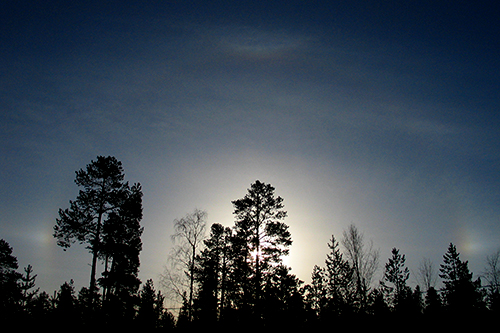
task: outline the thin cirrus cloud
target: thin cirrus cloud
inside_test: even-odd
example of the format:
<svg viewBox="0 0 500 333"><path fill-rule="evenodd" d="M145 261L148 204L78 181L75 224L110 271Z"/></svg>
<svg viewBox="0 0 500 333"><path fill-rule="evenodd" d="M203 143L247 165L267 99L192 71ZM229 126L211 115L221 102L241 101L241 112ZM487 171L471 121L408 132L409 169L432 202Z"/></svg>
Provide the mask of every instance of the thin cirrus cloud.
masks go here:
<svg viewBox="0 0 500 333"><path fill-rule="evenodd" d="M258 59L271 59L286 55L291 56L294 52L298 52L303 48L307 47L307 38L300 36L294 36L284 31L269 31L248 27L226 27L214 32L215 40L218 40L218 46L230 55L240 56L249 59L253 58Z"/></svg>
<svg viewBox="0 0 500 333"><path fill-rule="evenodd" d="M19 39L6 39L7 65L0 78L2 114L2 205L5 235L14 235L13 248L24 248L22 264L30 259L29 241L45 246L59 207L65 207L77 190L73 182L74 173L97 155L114 155L123 162L128 180L144 184L144 248L141 258L141 279L156 275L163 265L161 254L167 251L171 222L195 207L209 210L209 222L232 223L231 201L241 196L255 178L273 184L285 200L294 242L290 264L306 282L313 264L322 264L329 235L341 236L342 228L354 222L385 251L397 245L413 264L423 255L438 260L451 240L463 242L466 253L483 253L493 247L498 208L498 135L496 118L491 116L496 105L493 54L484 42L464 45L468 39L449 30L460 12L451 17L444 7L428 17L425 7L405 12L407 6L373 6L327 3L317 7L292 2L287 12L271 5L262 5L266 11L251 13L238 2L222 11L200 2L197 12L184 2L171 2L163 9L141 4L118 11L112 6L66 8L47 23L45 11L22 11L35 17L26 24L11 19ZM33 231L24 243L15 243L25 224ZM81 258L81 282L88 283L87 257ZM443 16L448 24L438 26L433 18ZM52 242L49 253L63 256ZM88 254L81 248L74 248L72 253ZM33 207L32 211L23 210L21 202ZM33 267L49 267L39 260Z"/></svg>

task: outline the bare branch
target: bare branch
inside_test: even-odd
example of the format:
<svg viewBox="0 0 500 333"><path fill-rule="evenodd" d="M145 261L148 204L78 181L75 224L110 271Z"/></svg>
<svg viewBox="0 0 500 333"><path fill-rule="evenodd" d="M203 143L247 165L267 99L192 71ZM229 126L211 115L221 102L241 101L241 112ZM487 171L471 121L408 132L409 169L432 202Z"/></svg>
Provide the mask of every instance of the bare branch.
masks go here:
<svg viewBox="0 0 500 333"><path fill-rule="evenodd" d="M423 258L420 264L416 275L417 283L427 290L435 286L438 276L438 275L431 260L427 258Z"/></svg>

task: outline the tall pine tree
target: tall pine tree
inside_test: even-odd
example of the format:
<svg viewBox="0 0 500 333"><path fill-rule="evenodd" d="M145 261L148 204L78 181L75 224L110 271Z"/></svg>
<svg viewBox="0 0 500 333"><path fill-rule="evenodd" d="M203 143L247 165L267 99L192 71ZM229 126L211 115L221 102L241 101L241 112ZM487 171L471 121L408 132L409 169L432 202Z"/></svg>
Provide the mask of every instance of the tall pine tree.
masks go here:
<svg viewBox="0 0 500 333"><path fill-rule="evenodd" d="M240 267L238 272L242 284L245 303L250 306L249 310L257 319L261 319L260 306L263 289L264 275L268 274L272 268L281 264L283 256L288 255L292 240L288 227L283 221L288 213L284 210L283 199L279 196L275 196L275 189L272 185L263 183L257 180L250 188L244 198L233 201L235 220L235 235L238 239L236 241L241 249Z"/></svg>
<svg viewBox="0 0 500 333"><path fill-rule="evenodd" d="M142 246L141 237L143 230L140 224L142 217L142 192L140 184L134 184L125 194L125 198L117 211L110 213L107 222L103 227L103 238L101 255L105 261L105 272L99 282L104 288L104 302L112 302L111 306L116 313L118 308L122 308L121 315L127 315L127 310L133 307L133 299L140 285L140 281L138 277L140 261L139 256Z"/></svg>
<svg viewBox="0 0 500 333"><path fill-rule="evenodd" d="M482 308L483 304L482 297L480 290L480 280L472 281L473 275L469 270L468 262L460 260L460 255L457 251L456 246L451 243L443 257L443 264L440 265L440 276L443 280L444 288L443 297L445 305L448 311L454 314L470 314Z"/></svg>
<svg viewBox="0 0 500 333"><path fill-rule="evenodd" d="M60 209L54 230L54 236L57 240L57 244L64 248L69 248L75 241L86 245L92 255L90 286L91 293L96 291L96 271L98 259L102 252L103 225L110 214L117 211L122 203L128 186L124 179L122 163L114 157L108 157L98 156L96 161L92 161L87 167L76 172L75 182L81 189L75 201L70 200L70 207L66 209Z"/></svg>

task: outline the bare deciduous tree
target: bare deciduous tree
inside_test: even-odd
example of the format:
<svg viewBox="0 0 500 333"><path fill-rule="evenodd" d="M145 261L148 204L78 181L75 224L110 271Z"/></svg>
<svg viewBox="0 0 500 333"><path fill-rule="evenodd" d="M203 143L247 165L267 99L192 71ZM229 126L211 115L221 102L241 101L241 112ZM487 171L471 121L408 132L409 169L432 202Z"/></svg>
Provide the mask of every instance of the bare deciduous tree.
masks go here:
<svg viewBox="0 0 500 333"><path fill-rule="evenodd" d="M427 258L423 258L419 265L418 270L416 275L417 283L423 287L425 291L429 290L431 287L435 287L438 275L431 260Z"/></svg>
<svg viewBox="0 0 500 333"><path fill-rule="evenodd" d="M206 223L207 215L206 211L195 209L193 213L189 214L182 218L174 220L174 233L171 237L174 243L174 246L167 260L167 265L161 279L161 283L168 291L169 295L175 295L183 300L183 303L188 305L187 314L191 320L194 291L194 268L196 255L200 252L203 241L206 237Z"/></svg>
<svg viewBox="0 0 500 333"><path fill-rule="evenodd" d="M362 309L367 305L367 299L374 276L379 264L379 254L378 250L374 250L372 242L367 245L364 242L363 234L359 232L355 225L351 224L343 234L342 244L345 249L345 255L353 270L353 277L355 285L355 294Z"/></svg>
<svg viewBox="0 0 500 333"><path fill-rule="evenodd" d="M500 309L500 250L492 255L488 255L486 259L486 267L483 276L487 282L487 298L489 305L490 309L495 310L493 311Z"/></svg>
<svg viewBox="0 0 500 333"><path fill-rule="evenodd" d="M487 263L486 269L483 275L488 283L488 285L492 286L498 291L500 291L500 250L492 255L488 255L486 259L486 265Z"/></svg>

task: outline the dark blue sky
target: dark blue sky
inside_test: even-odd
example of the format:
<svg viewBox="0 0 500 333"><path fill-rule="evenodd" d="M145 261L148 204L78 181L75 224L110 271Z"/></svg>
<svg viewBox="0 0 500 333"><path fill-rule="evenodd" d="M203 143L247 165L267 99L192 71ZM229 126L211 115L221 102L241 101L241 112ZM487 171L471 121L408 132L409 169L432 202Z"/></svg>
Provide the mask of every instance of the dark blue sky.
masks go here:
<svg viewBox="0 0 500 333"><path fill-rule="evenodd" d="M22 267L32 263L41 289L51 292L73 277L77 286L88 285L90 256L81 245L63 253L51 236L58 208L66 208L77 192L73 173L100 155L112 155L123 162L127 180L142 183L144 192L143 247L140 278L158 280L168 253L173 220L197 208L207 210L210 223L233 224L231 201L243 197L251 182L257 179L275 185L277 194L283 196L294 243L288 263L298 277L308 282L313 265L323 263L330 235L340 238L343 230L353 222L380 251L381 264L385 263L393 246L405 253L411 270L426 256L438 267L449 243L454 242L477 276L482 272L485 257L500 248L500 113L500 30L498 5L493 1L275 1L256 4L252 1L85 1L74 3L59 1L4 1L0 6L0 158L0 236L10 243Z"/></svg>

